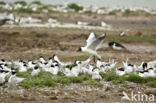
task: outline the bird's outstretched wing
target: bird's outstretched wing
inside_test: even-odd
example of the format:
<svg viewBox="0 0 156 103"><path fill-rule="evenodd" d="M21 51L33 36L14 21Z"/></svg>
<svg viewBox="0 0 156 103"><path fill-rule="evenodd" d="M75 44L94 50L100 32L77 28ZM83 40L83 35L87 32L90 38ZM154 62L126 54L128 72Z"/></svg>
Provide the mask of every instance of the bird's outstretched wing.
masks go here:
<svg viewBox="0 0 156 103"><path fill-rule="evenodd" d="M82 67L86 67L91 60L93 59L93 55L91 56L86 60L82 62Z"/></svg>
<svg viewBox="0 0 156 103"><path fill-rule="evenodd" d="M102 47L102 44L104 40L105 36L105 34L102 34L102 36L98 38L102 39L102 40L96 48L96 50Z"/></svg>
<svg viewBox="0 0 156 103"><path fill-rule="evenodd" d="M96 34L95 36L94 32L91 32L87 40L86 39L87 45L87 47L94 41L96 40Z"/></svg>
<svg viewBox="0 0 156 103"><path fill-rule="evenodd" d="M89 49L96 50L100 48L101 47L105 37L105 34L103 34L103 35L95 40L89 45L88 46Z"/></svg>

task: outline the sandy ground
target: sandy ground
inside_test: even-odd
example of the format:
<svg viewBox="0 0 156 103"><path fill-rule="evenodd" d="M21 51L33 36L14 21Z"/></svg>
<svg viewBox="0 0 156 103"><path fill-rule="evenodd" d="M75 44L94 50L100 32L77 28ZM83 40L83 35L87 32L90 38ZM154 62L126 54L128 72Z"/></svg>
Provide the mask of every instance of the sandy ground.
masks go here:
<svg viewBox="0 0 156 103"><path fill-rule="evenodd" d="M98 30L75 29L51 28L42 28L38 27L34 28L10 28L0 27L0 58L4 58L8 60L15 60L20 59L29 60L29 59L33 60L37 60L40 56L44 56L46 59L54 54L58 55L61 61L69 62L68 61L74 62L75 59L84 60L90 56L88 54L76 51L80 46L84 46L86 39L91 31L93 31L100 36L103 33L107 33L109 38L109 35L119 34L120 31ZM135 87L131 89L122 88L109 82L101 81L103 83L103 87L87 86L83 84L80 84L60 85L57 87L49 87L34 89L29 89L27 90L20 87L13 87L8 89L0 88L0 102L6 102L10 101L15 103L35 102L42 103L43 101L49 103L54 102L52 103L65 102L100 102L121 101L122 91L125 91L129 93L133 90L134 91L140 91L148 94L153 93L156 97L156 88L150 88L144 85L133 83L129 83ZM87 20L93 23L92 25L99 25L99 20L104 20L109 23L115 27L122 28L122 30L129 29L128 34L133 35L137 34L138 31L140 31L145 35L156 35L156 22L155 17L121 17L123 18L112 16L99 16L95 15L61 14L54 14L56 15L51 14L46 16L40 15L34 15L32 16L45 19L51 17L58 19L62 22L70 23L74 23L78 20ZM139 64L143 61L147 61L156 60L156 47L155 42L150 42L144 41L146 42L128 41L129 42L120 41L129 51L116 51L108 48L108 43L110 39L106 39L102 48L97 52L102 56L102 60L107 61L109 60L109 58L117 60L117 66L121 65L123 61L129 58L129 63ZM141 37L140 37L140 39L146 39Z"/></svg>

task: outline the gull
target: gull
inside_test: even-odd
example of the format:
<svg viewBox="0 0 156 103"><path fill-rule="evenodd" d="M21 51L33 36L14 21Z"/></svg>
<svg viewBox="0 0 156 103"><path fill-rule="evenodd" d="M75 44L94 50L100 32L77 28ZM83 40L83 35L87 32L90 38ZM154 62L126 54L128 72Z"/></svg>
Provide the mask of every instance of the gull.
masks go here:
<svg viewBox="0 0 156 103"><path fill-rule="evenodd" d="M30 59L28 62L28 68L34 68L36 65L37 64L32 61Z"/></svg>
<svg viewBox="0 0 156 103"><path fill-rule="evenodd" d="M48 71L46 72L49 72L55 75L58 73L59 69L59 65L57 64L53 65L53 63L50 67L50 68L45 69Z"/></svg>
<svg viewBox="0 0 156 103"><path fill-rule="evenodd" d="M52 58L51 56L48 60L48 62L47 66L50 67L51 66L53 62Z"/></svg>
<svg viewBox="0 0 156 103"><path fill-rule="evenodd" d="M81 74L82 70L81 62L80 61L77 65L71 68L71 73L75 75L73 76L78 76L80 72Z"/></svg>
<svg viewBox="0 0 156 103"><path fill-rule="evenodd" d="M156 77L156 73L154 72L153 68L149 68L149 69L144 71L144 77Z"/></svg>
<svg viewBox="0 0 156 103"><path fill-rule="evenodd" d="M96 65L99 69L100 67L100 71L101 70L104 72L108 71L109 69L109 71L113 68L115 67L116 63L114 60L110 61L109 59L109 62L104 62L100 60L102 59L98 59Z"/></svg>
<svg viewBox="0 0 156 103"><path fill-rule="evenodd" d="M143 70L143 66L144 62L142 62L138 67L137 65L137 70L135 71L142 71Z"/></svg>
<svg viewBox="0 0 156 103"><path fill-rule="evenodd" d="M148 71L150 74L155 74L154 69L155 68L149 68Z"/></svg>
<svg viewBox="0 0 156 103"><path fill-rule="evenodd" d="M97 59L96 65L99 69L102 65L104 66L109 63L102 61L100 60L102 59Z"/></svg>
<svg viewBox="0 0 156 103"><path fill-rule="evenodd" d="M146 63L147 62L144 63L143 61L142 67L145 71L146 70L149 68L154 68L156 65L156 59L155 61L151 61Z"/></svg>
<svg viewBox="0 0 156 103"><path fill-rule="evenodd" d="M71 71L72 67L68 65L64 68L63 74L64 72L65 76L69 77L73 77L75 75L71 73Z"/></svg>
<svg viewBox="0 0 156 103"><path fill-rule="evenodd" d="M61 66L66 66L72 64L70 63L64 63L59 60L58 55L57 57L54 53L53 58L53 60L59 64Z"/></svg>
<svg viewBox="0 0 156 103"><path fill-rule="evenodd" d="M123 64L123 65L125 69L125 73L132 73L133 71L134 70L132 65L128 65L127 61L128 63L128 58L125 63L124 61Z"/></svg>
<svg viewBox="0 0 156 103"><path fill-rule="evenodd" d="M138 75L141 77L145 78L150 77L156 77L156 74L154 73L150 73L151 71L149 73L149 70L143 70L145 71L140 71Z"/></svg>
<svg viewBox="0 0 156 103"><path fill-rule="evenodd" d="M99 75L99 70L96 66L92 71L92 79L97 80L102 80L102 78L100 74Z"/></svg>
<svg viewBox="0 0 156 103"><path fill-rule="evenodd" d="M93 58L93 56L90 56L87 60L83 61L81 61L81 66L84 67L86 67ZM75 60L74 64L78 64L80 61L76 60Z"/></svg>
<svg viewBox="0 0 156 103"><path fill-rule="evenodd" d="M46 62L42 56L40 58L40 62L43 63L45 63Z"/></svg>
<svg viewBox="0 0 156 103"><path fill-rule="evenodd" d="M53 60L57 62L58 62L58 64L62 65L66 65L60 61L58 57L58 55L57 57L54 53L53 58Z"/></svg>
<svg viewBox="0 0 156 103"><path fill-rule="evenodd" d="M116 69L116 74L120 76L124 75L125 73L126 75L125 70L123 67L119 67L121 68Z"/></svg>
<svg viewBox="0 0 156 103"><path fill-rule="evenodd" d="M26 72L27 70L27 65L23 63L22 62L19 66L19 72Z"/></svg>
<svg viewBox="0 0 156 103"><path fill-rule="evenodd" d="M86 39L86 43L87 43L85 47L80 47L78 51L81 51L86 52L92 55L96 56L101 59L101 56L97 54L96 49L97 51L100 47L101 48L103 42L105 37L105 34L102 34L102 36L98 38L97 39L94 33L95 32L91 32L87 40Z"/></svg>
<svg viewBox="0 0 156 103"><path fill-rule="evenodd" d="M67 65L65 69L65 73L64 71L65 76L70 77L74 77L78 76L81 71L82 73L81 62L77 63L79 64L74 64L73 66Z"/></svg>
<svg viewBox="0 0 156 103"><path fill-rule="evenodd" d="M10 71L10 67L9 69L8 64L3 64L0 66L4 69L2 70L6 70Z"/></svg>
<svg viewBox="0 0 156 103"><path fill-rule="evenodd" d="M22 81L26 79L24 78L18 77L16 76L16 72L12 72L12 74L9 78L8 80L8 84L13 85L15 85L22 82Z"/></svg>
<svg viewBox="0 0 156 103"><path fill-rule="evenodd" d="M0 85L4 84L5 82L5 77L8 75L9 71L1 70L0 71Z"/></svg>
<svg viewBox="0 0 156 103"><path fill-rule="evenodd" d="M154 68L156 65L156 60L148 62L148 67L150 68Z"/></svg>
<svg viewBox="0 0 156 103"><path fill-rule="evenodd" d="M145 71L140 71L138 75L139 75L139 76L144 78L145 77L144 72Z"/></svg>
<svg viewBox="0 0 156 103"><path fill-rule="evenodd" d="M31 76L38 76L40 71L41 70L37 67L39 66L35 66L32 72L31 71Z"/></svg>
<svg viewBox="0 0 156 103"><path fill-rule="evenodd" d="M54 75L58 74L59 69L59 65L57 64L54 65L53 73Z"/></svg>

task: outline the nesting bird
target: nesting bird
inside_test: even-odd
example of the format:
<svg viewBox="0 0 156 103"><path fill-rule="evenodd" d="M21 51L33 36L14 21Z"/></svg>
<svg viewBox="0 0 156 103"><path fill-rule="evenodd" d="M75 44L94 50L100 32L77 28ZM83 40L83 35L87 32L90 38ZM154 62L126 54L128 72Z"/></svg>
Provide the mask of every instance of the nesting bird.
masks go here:
<svg viewBox="0 0 156 103"><path fill-rule="evenodd" d="M16 72L12 72L12 75L9 77L8 82L9 85L15 85L22 82L24 79L25 81L25 78L21 78L16 76Z"/></svg>
<svg viewBox="0 0 156 103"><path fill-rule="evenodd" d="M38 76L40 71L39 67L37 66L36 65L31 73L31 76Z"/></svg>

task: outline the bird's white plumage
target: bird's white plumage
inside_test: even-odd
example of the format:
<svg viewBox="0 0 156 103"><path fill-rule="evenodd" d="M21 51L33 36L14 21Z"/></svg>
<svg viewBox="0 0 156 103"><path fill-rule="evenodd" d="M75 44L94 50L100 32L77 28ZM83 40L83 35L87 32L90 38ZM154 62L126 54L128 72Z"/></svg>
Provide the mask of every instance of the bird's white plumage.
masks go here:
<svg viewBox="0 0 156 103"><path fill-rule="evenodd" d="M26 79L24 78L16 77L16 75L11 75L8 81L9 84L11 85L15 85L23 81L24 80Z"/></svg>
<svg viewBox="0 0 156 103"><path fill-rule="evenodd" d="M86 44L87 48L92 42L96 40L96 37L94 33L95 32L91 32L87 40L86 39L87 46Z"/></svg>
<svg viewBox="0 0 156 103"><path fill-rule="evenodd" d="M95 37L95 38L90 39L90 42L88 40L87 44L88 42L90 43L86 45L88 46L87 47L92 50L96 50L100 48L101 48L102 42L103 44L104 39L101 39L106 35L102 34L102 36L98 38Z"/></svg>
<svg viewBox="0 0 156 103"><path fill-rule="evenodd" d="M105 37L105 34L102 34L102 36L98 38L96 38L95 34L92 32L91 32L87 40L86 39L86 43L87 43L85 47L81 47L81 50L88 53L96 56L101 59L101 56L97 54L96 50L100 48L101 48L103 42Z"/></svg>

